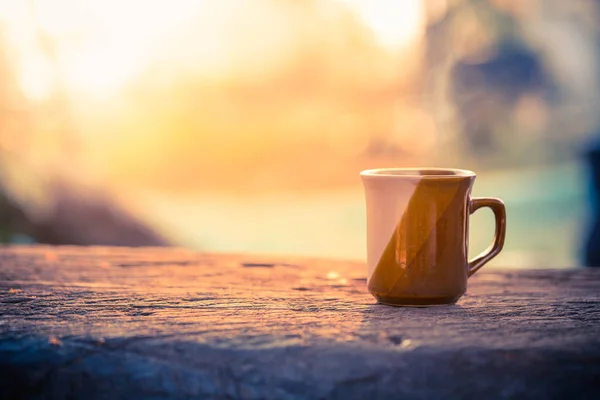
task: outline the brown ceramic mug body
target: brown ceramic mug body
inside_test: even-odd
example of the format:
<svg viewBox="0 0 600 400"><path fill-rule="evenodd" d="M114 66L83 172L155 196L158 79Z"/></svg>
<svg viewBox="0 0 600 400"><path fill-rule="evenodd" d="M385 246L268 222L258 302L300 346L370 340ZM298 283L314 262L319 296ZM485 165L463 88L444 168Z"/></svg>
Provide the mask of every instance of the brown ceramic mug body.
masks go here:
<svg viewBox="0 0 600 400"><path fill-rule="evenodd" d="M503 202L496 198L471 198L471 190L476 176L473 172L465 170L424 168L420 169L391 168L362 171L361 176L365 189L367 209L367 241L369 272L368 277L368 290L380 303L402 306L423 306L455 303L466 291L467 279L486 263L500 252L504 243L506 228L506 212ZM494 213L496 221L494 240L490 247L472 260L467 260L468 250L469 216L481 207L489 207Z"/></svg>

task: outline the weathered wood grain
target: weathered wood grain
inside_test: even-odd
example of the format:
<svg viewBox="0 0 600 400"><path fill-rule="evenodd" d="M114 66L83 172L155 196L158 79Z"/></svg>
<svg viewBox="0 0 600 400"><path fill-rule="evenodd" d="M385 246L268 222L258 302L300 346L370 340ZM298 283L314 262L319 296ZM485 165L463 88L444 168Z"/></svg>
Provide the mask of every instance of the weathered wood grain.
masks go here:
<svg viewBox="0 0 600 400"><path fill-rule="evenodd" d="M365 290L363 263L307 258L203 254L176 249L44 247L0 247L0 398L50 399L131 399L138 398L263 399L536 398L600 398L600 269L502 272L482 270L470 280L468 293L457 305L422 309L379 306Z"/></svg>

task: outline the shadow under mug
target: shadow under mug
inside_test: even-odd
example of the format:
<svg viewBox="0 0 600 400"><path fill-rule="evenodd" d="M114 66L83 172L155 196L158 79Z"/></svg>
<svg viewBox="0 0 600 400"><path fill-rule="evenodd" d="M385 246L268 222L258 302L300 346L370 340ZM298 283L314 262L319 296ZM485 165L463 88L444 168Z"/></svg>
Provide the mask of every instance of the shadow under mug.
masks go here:
<svg viewBox="0 0 600 400"><path fill-rule="evenodd" d="M369 169L360 173L365 190L367 214L367 239L368 289L379 303L398 306L429 306L455 303L466 292L467 279L501 251L505 240L506 228L506 213L504 203L498 198L471 198L471 191L476 175L471 171L455 169L413 168ZM489 207L495 215L495 236L490 247L472 260L468 260L469 215L483 207Z"/></svg>

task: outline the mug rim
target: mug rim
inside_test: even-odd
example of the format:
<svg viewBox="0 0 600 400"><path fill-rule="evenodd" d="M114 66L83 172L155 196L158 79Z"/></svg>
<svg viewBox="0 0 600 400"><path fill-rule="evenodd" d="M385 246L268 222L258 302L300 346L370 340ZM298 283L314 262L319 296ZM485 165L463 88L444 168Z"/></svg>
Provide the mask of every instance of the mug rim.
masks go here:
<svg viewBox="0 0 600 400"><path fill-rule="evenodd" d="M381 168L369 169L361 171L360 174L361 178L378 179L449 179L475 177L476 175L473 171L464 169L430 167L414 167L408 168L392 167L390 168Z"/></svg>

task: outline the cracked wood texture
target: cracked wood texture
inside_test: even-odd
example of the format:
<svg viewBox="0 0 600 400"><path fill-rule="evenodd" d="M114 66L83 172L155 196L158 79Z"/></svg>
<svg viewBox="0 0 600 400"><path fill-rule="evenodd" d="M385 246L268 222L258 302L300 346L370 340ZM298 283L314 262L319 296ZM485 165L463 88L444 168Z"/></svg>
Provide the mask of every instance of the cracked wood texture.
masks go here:
<svg viewBox="0 0 600 400"><path fill-rule="evenodd" d="M456 399L467 398L600 399L600 269L481 271L470 279L468 292L456 305L427 308L394 308L377 304L367 292L362 263L306 258L195 253L179 249L155 248L0 247L0 399L347 399Z"/></svg>

